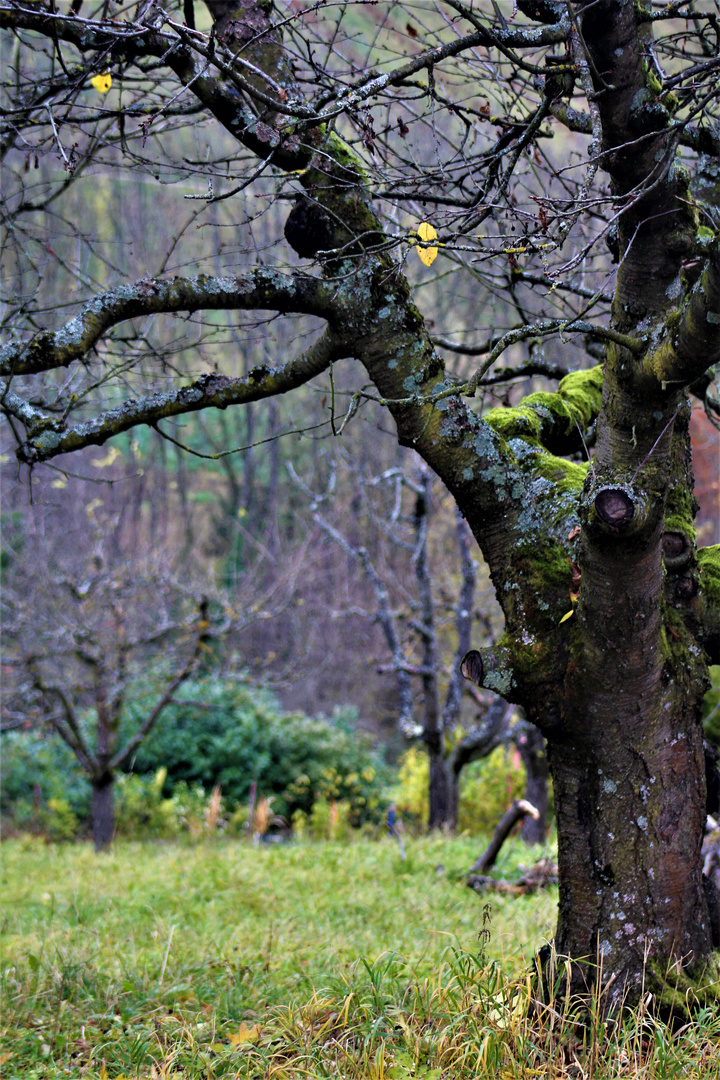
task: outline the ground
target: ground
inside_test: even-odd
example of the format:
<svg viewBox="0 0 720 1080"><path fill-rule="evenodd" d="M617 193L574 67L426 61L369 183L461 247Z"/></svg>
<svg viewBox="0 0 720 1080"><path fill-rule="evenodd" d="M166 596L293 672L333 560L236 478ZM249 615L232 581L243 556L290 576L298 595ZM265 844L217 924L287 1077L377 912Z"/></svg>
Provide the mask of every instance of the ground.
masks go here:
<svg viewBox="0 0 720 1080"><path fill-rule="evenodd" d="M606 1032L542 1025L529 1013L525 977L535 949L548 939L556 918L556 894L514 899L493 896L490 910L464 884L464 873L481 848L477 840L408 839L408 859L403 864L394 840L383 838L344 845L328 843L272 847L225 841L194 847L176 844L119 844L110 856L96 857L88 845L49 846L37 840L7 841L2 846L2 1045L0 1072L7 1080L66 1077L198 1080L213 1077L359 1077L375 1080L423 1080L490 1075L517 1078L589 1075L585 1067L572 1073L573 1057L561 1048L570 1040L575 1056L585 1061L582 1039L591 1044L595 1077L720 1077L720 1020L708 1017L674 1041L660 1025L628 1026L619 1046L605 1046ZM539 852L516 842L503 852L498 872L509 875Z"/></svg>

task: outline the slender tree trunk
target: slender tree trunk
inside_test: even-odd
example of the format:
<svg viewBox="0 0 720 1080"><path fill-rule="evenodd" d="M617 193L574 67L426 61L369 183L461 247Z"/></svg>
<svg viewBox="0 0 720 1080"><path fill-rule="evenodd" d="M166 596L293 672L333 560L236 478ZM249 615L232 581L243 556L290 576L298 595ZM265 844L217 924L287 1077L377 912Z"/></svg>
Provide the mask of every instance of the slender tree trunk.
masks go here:
<svg viewBox="0 0 720 1080"><path fill-rule="evenodd" d="M435 829L451 828L450 795L445 757L443 751L443 741L439 733L437 738L430 741L426 739L429 761L429 810L428 829L431 831Z"/></svg>
<svg viewBox="0 0 720 1080"><path fill-rule="evenodd" d="M521 734L515 738L515 743L521 756L526 773L526 784L523 798L537 809L539 815L537 819L528 814L523 821L522 838L528 844L544 842L547 834L549 795L549 767L543 736L537 728L523 721Z"/></svg>
<svg viewBox="0 0 720 1080"><path fill-rule="evenodd" d="M429 757L429 830L448 827L450 814L450 797L445 756L445 740L438 695L436 650L432 588L428 559L427 538L431 477L429 470L423 469L421 476L421 492L417 497L415 509L416 547L414 557L415 571L420 602L421 619L416 628L422 639L423 736Z"/></svg>
<svg viewBox="0 0 720 1080"><path fill-rule="evenodd" d="M113 841L115 826L114 801L114 778L112 774L106 773L98 777L93 777L92 784L92 832L95 851L99 853L108 849Z"/></svg>

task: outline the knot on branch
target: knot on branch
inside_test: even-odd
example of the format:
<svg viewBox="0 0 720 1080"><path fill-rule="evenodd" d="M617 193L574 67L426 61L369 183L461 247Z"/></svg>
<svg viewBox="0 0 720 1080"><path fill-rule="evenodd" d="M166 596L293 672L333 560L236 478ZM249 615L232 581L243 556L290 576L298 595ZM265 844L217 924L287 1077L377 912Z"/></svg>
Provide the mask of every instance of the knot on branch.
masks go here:
<svg viewBox="0 0 720 1080"><path fill-rule="evenodd" d="M482 686L484 673L484 667L481 655L477 650L470 650L463 658L461 662L461 672L464 678L474 683L478 686Z"/></svg>
<svg viewBox="0 0 720 1080"><path fill-rule="evenodd" d="M612 530L618 532L627 528L635 517L635 500L625 488L608 486L601 488L596 494L594 500L595 511L599 519Z"/></svg>
<svg viewBox="0 0 720 1080"><path fill-rule="evenodd" d="M303 258L315 258L318 252L330 250L335 247L332 225L329 218L319 205L305 196L299 196L285 223L284 232L285 238L296 253Z"/></svg>
<svg viewBox="0 0 720 1080"><path fill-rule="evenodd" d="M662 537L662 548L664 564L668 570L676 571L684 568L690 563L692 556L692 544L686 535L679 531L666 531Z"/></svg>

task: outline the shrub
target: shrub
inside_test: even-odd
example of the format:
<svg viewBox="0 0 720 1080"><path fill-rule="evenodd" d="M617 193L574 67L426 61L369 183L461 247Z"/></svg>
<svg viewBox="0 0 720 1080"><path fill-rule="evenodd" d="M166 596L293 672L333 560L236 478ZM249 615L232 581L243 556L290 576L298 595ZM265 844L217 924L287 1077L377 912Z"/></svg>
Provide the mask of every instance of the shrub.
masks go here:
<svg viewBox="0 0 720 1080"><path fill-rule="evenodd" d="M79 827L78 819L66 799L52 797L48 800L47 807L40 808L39 819L39 825L41 830L48 839L54 841L70 841L77 838Z"/></svg>
<svg viewBox="0 0 720 1080"><path fill-rule="evenodd" d="M168 838L176 836L182 831L179 809L174 798L164 798L163 787L166 777L167 770L161 767L154 776L144 777L136 775L118 776L115 788L116 835L137 838Z"/></svg>
<svg viewBox="0 0 720 1080"><path fill-rule="evenodd" d="M490 833L512 801L522 795L525 785L525 771L514 748L497 747L487 758L471 763L461 772L458 830L474 833ZM400 816L410 820L417 828L425 826L428 819L429 760L426 754L419 747L411 747L401 759L397 784L393 791L394 800Z"/></svg>
<svg viewBox="0 0 720 1080"><path fill-rule="evenodd" d="M499 819L515 798L521 798L525 788L526 774L518 753L514 747L498 747L487 758L471 763L462 772L458 824L458 830L487 834L493 831Z"/></svg>
<svg viewBox="0 0 720 1080"><path fill-rule="evenodd" d="M387 766L367 735L354 729L355 715L352 710L340 710L330 719L283 713L271 694L232 679L207 678L186 683L182 692L182 700L169 706L146 741L141 745L131 766L134 773L153 776L161 766L168 768L162 792L168 798L182 781L192 790L198 786L207 792L220 783L225 806L231 815L248 802L252 781L256 781L258 795L273 797L272 810L288 822L297 809L309 814L317 798L350 803L352 824L377 819L382 813L382 792L389 778ZM136 725L146 703L139 696L128 705L128 726Z"/></svg>
<svg viewBox="0 0 720 1080"><path fill-rule="evenodd" d="M50 803L63 803L74 817L76 831L79 822L88 819L90 811L91 792L85 776L71 751L57 736L31 731L14 730L3 734L1 743L2 765L2 783L0 791L0 808L7 823L18 829L46 829L53 816Z"/></svg>
<svg viewBox="0 0 720 1080"><path fill-rule="evenodd" d="M201 786L190 788L183 780L176 785L170 797L162 795L168 769L162 766L152 777L144 777L133 774L118 777L116 784L116 833L138 839L169 839L188 834L193 839L199 839L224 829L226 822L222 814L222 798L216 787L208 796Z"/></svg>
<svg viewBox="0 0 720 1080"><path fill-rule="evenodd" d="M287 822L298 809L309 815L317 799L348 806L348 821L354 826L380 818L384 807L383 791L390 778L386 764L368 736L354 729L356 717L352 710L339 710L331 719L284 713L271 694L233 679L205 677L184 684L181 700L169 706L127 767L127 775L119 775L116 782L117 833L123 835L165 838L190 830L191 835L204 835L224 824L219 801L213 809L207 799L217 784L234 832L247 820L246 810L252 782L256 780L258 797L272 798L272 813ZM57 736L19 731L4 734L2 743L3 763L2 812L9 825L19 829L46 829L47 822L59 820L59 811L48 814L51 799L65 803L76 824L88 821L90 813L90 784L69 750ZM157 690L147 678L139 689L128 695L119 744L132 735L157 700Z"/></svg>

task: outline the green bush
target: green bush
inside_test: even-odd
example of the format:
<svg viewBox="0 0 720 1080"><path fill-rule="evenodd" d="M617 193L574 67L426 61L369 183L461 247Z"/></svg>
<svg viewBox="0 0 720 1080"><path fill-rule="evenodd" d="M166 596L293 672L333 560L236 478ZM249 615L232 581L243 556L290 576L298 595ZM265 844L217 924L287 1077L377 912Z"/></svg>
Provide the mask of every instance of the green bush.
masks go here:
<svg viewBox="0 0 720 1080"><path fill-rule="evenodd" d="M39 818L39 825L42 832L50 841L70 841L76 839L79 829L79 821L66 799L51 797L48 801L47 806L40 809Z"/></svg>
<svg viewBox="0 0 720 1080"><path fill-rule="evenodd" d="M525 770L514 748L497 747L487 758L471 763L461 772L458 831L489 834L512 801L522 795L525 785ZM401 758L397 785L393 790L394 801L399 814L417 827L424 827L428 819L429 760L422 748L412 747Z"/></svg>
<svg viewBox="0 0 720 1080"><path fill-rule="evenodd" d="M310 815L316 799L349 805L348 819L353 826L380 819L384 807L383 791L389 781L388 769L369 736L355 730L355 714L350 710L339 711L330 719L283 713L275 698L268 693L233 679L206 677L185 683L179 701L169 706L127 767L127 776L119 775L116 782L117 833L123 836L170 837L188 830L194 835L206 832L210 792L219 783L224 809L236 829L255 780L258 796L272 798L273 813L288 822L297 809ZM89 781L60 737L20 731L5 734L2 741L3 770L2 811L7 822L17 829L45 829L50 799L63 801L78 822L89 823L91 794ZM141 689L129 694L120 734L120 746L134 733L156 703L159 690L146 678Z"/></svg>
<svg viewBox="0 0 720 1080"><path fill-rule="evenodd" d="M526 782L526 773L517 751L512 747L497 747L487 758L472 763L466 767L461 775L461 784L458 823L458 831L487 834L493 831L503 813L516 798L522 797Z"/></svg>
<svg viewBox="0 0 720 1080"><path fill-rule="evenodd" d="M15 730L3 734L0 744L2 763L2 784L0 788L0 807L4 820L15 829L44 829L52 817L52 811L48 817L51 800L64 803L77 822L87 820L90 813L91 793L90 786L74 755L58 736L30 731Z"/></svg>
<svg viewBox="0 0 720 1080"><path fill-rule="evenodd" d="M225 819L221 816L222 804L219 800L215 812L212 794L208 796L201 786L191 788L182 780L176 785L170 797L165 797L162 792L167 776L167 768L161 767L153 776L123 775L118 777L115 791L116 835L131 837L135 839L169 839L188 834L195 839L225 827Z"/></svg>
<svg viewBox="0 0 720 1080"><path fill-rule="evenodd" d="M115 788L116 835L137 838L170 838L179 835L182 830L180 819L174 799L163 797L163 785L166 778L166 769L159 769L154 776L146 777L135 775L124 775L117 778Z"/></svg>
<svg viewBox="0 0 720 1080"><path fill-rule="evenodd" d="M207 793L220 783L224 805L230 814L248 802L252 781L256 781L258 795L273 796L273 812L288 821L297 809L309 814L317 798L350 803L352 824L377 819L383 812L382 792L389 779L387 766L367 735L356 730L353 710L340 710L330 719L283 713L271 694L232 679L206 678L184 684L181 701L169 706L146 741L141 745L132 764L132 771L143 776L154 775L161 766L167 769L162 794L168 798L182 781L191 789L200 787ZM153 699L152 694L135 697L128 705L128 733L139 724Z"/></svg>

